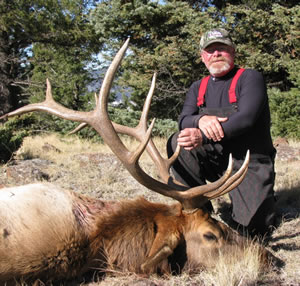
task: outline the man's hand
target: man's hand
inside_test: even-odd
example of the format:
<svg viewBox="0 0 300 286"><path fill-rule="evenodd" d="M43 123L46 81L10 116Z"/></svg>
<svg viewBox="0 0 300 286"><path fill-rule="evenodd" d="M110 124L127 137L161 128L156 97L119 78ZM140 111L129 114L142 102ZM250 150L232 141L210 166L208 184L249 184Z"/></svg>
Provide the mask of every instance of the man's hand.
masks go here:
<svg viewBox="0 0 300 286"><path fill-rule="evenodd" d="M227 121L229 119L226 117L220 117L208 115L205 115L200 118L198 125L200 129L205 135L208 139L212 139L215 143L217 141L221 141L224 136L224 134L223 129L220 123L223 122Z"/></svg>
<svg viewBox="0 0 300 286"><path fill-rule="evenodd" d="M184 148L186 150L191 150L198 146L202 145L202 135L200 129L196 128L187 128L180 131L180 132L177 139L178 144Z"/></svg>

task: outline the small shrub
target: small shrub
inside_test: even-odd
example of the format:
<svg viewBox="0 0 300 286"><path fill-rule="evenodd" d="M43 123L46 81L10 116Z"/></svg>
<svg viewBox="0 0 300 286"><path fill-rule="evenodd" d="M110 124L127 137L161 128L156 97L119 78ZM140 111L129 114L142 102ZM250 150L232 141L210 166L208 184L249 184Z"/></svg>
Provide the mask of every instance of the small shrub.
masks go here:
<svg viewBox="0 0 300 286"><path fill-rule="evenodd" d="M34 113L29 113L31 114L26 114L19 117L10 118L7 122L3 122L0 126L0 162L3 163L7 162L12 156L14 152L18 150L22 144L24 138L35 133L40 124L37 118Z"/></svg>
<svg viewBox="0 0 300 286"><path fill-rule="evenodd" d="M269 90L269 95L271 114L272 121L272 125L271 129L273 137L286 137L296 139L300 139L300 107L299 90L293 88L288 92L281 92L277 89L273 89Z"/></svg>
<svg viewBox="0 0 300 286"><path fill-rule="evenodd" d="M15 151L18 150L22 143L25 136L27 136L27 132L24 130L20 130L16 132L15 132L14 128L11 128L11 126L3 125L4 126L0 126L0 162L3 163L7 162L12 156Z"/></svg>
<svg viewBox="0 0 300 286"><path fill-rule="evenodd" d="M152 134L154 135L152 136L156 136L168 138L174 133L178 131L178 124L177 122L170 119L157 119L154 126Z"/></svg>

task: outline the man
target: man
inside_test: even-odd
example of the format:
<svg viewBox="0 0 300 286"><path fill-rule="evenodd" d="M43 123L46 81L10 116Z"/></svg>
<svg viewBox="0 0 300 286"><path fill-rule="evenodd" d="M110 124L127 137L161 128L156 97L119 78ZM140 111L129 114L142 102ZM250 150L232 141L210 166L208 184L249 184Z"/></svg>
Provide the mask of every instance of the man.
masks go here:
<svg viewBox="0 0 300 286"><path fill-rule="evenodd" d="M238 226L246 228L251 235L264 235L269 231L274 221L274 193L273 189L275 180L274 165L275 150L273 146L270 131L270 114L265 83L262 74L252 69L240 69L234 65L235 47L227 31L220 28L206 32L202 37L200 43L201 58L211 75L193 83L187 94L179 120L179 128L180 132L176 133L169 139L167 148L169 157L174 153L177 143L183 147L180 156L172 168L176 179L191 187L204 184L208 181L213 181L222 175L227 166L229 154L231 153L235 161L236 170L241 166L248 148L250 152L250 162L247 174L242 183L229 193L232 204L232 218Z"/></svg>

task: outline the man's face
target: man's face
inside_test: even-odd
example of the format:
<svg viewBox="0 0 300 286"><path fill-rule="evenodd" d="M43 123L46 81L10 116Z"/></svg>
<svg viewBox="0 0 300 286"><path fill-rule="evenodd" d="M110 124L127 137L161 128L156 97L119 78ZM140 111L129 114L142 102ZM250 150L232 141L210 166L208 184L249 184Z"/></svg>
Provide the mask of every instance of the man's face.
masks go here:
<svg viewBox="0 0 300 286"><path fill-rule="evenodd" d="M201 52L201 56L202 60L206 66L212 76L216 77L220 77L223 76L229 72L234 66L234 60L235 52L233 48L225 44L219 43L213 43L207 47Z"/></svg>

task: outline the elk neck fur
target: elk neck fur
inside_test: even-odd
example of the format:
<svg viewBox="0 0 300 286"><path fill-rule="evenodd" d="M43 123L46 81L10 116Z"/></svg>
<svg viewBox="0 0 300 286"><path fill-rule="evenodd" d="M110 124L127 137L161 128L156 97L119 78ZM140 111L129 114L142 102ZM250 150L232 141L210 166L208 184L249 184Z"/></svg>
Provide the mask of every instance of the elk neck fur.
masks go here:
<svg viewBox="0 0 300 286"><path fill-rule="evenodd" d="M0 214L3 219L0 223L0 230L2 234L0 238L0 268L6 276L1 276L2 281L14 277L29 277L33 274L38 277L48 279L73 278L93 268L100 269L112 265L123 270L141 272L141 266L148 256L162 246L167 245L174 249L182 239L183 229L185 218L180 204L168 205L150 202L142 198L117 202L109 202L88 197L58 188L50 184L33 184L12 188L5 188L0 191ZM149 272L161 269L168 271L167 262L164 261ZM159 232L159 240L154 243ZM167 241L161 241L161 237Z"/></svg>
<svg viewBox="0 0 300 286"><path fill-rule="evenodd" d="M182 239L184 219L181 205L178 203L171 205L150 202L141 197L134 200L125 200L120 203L118 208L108 216L102 217L98 224L97 230L94 234L92 240L92 249L98 252L102 250L107 259L108 267L120 269L127 271L138 273L142 272L141 266L147 258L164 246L169 246L174 250ZM167 259L148 272L169 272L167 265ZM97 256L96 252L93 256Z"/></svg>

